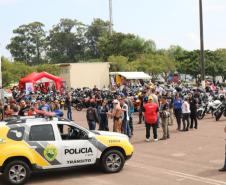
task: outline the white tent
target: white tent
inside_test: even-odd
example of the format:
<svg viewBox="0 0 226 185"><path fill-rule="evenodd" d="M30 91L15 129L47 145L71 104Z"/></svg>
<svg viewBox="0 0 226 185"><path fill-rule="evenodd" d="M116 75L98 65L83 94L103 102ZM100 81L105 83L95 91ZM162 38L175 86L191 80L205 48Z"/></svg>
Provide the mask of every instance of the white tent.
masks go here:
<svg viewBox="0 0 226 185"><path fill-rule="evenodd" d="M128 80L142 80L140 79L145 80L150 80L151 78L149 75L143 72L111 72L110 75L120 75L127 79Z"/></svg>

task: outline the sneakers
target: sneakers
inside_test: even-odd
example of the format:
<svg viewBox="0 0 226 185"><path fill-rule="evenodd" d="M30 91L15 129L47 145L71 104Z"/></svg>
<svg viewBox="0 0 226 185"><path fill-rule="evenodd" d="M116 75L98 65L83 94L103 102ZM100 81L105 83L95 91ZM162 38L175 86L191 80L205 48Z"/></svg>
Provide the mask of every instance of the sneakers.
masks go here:
<svg viewBox="0 0 226 185"><path fill-rule="evenodd" d="M145 141L147 142L151 142L149 141L151 140L146 138ZM154 139L154 142L157 142L158 140L159 139Z"/></svg>
<svg viewBox="0 0 226 185"><path fill-rule="evenodd" d="M168 138L163 137L159 140L166 140Z"/></svg>
<svg viewBox="0 0 226 185"><path fill-rule="evenodd" d="M225 172L226 170L226 168L222 167L224 168L219 169L220 172Z"/></svg>

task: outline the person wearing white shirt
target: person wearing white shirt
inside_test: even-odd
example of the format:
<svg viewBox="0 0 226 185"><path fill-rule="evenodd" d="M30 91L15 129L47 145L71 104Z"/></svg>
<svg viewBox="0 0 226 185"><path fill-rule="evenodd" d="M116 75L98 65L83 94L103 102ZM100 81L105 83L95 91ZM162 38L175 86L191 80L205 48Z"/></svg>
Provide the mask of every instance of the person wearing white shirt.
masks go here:
<svg viewBox="0 0 226 185"><path fill-rule="evenodd" d="M129 108L125 99L123 97L120 101L122 107L123 117L122 121L123 133L129 137L130 139L131 135L131 131L129 125Z"/></svg>
<svg viewBox="0 0 226 185"><path fill-rule="evenodd" d="M191 111L190 110L190 106L188 102L188 97L185 97L184 101L182 105L182 117L183 127L183 131L188 131L189 129L190 123L190 119L189 121Z"/></svg>

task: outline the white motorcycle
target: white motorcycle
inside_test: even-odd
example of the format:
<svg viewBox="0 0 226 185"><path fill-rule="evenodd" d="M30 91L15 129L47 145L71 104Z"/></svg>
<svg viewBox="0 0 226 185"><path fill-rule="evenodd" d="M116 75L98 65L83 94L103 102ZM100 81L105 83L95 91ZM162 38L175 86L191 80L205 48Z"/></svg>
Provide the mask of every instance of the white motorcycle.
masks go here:
<svg viewBox="0 0 226 185"><path fill-rule="evenodd" d="M197 119L201 120L202 119L203 119L206 114L210 114L211 113L213 117L215 112L222 104L223 103L219 100L214 100L216 101L211 100L206 104L202 104L200 108L197 111Z"/></svg>
<svg viewBox="0 0 226 185"><path fill-rule="evenodd" d="M208 104L207 108L207 112L212 114L212 116L213 116L215 112L222 104L223 103L219 100L214 100L216 101L210 101Z"/></svg>

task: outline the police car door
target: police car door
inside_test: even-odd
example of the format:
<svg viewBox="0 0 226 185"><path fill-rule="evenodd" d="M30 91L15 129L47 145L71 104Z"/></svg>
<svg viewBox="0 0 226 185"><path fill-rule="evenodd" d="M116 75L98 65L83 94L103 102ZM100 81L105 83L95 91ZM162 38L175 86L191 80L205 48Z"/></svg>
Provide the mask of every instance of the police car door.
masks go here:
<svg viewBox="0 0 226 185"><path fill-rule="evenodd" d="M28 138L26 138L27 143L30 145L30 148L37 152L43 159L43 160L47 162L42 168L45 169L58 168L62 165L60 161L61 156L60 156L59 152L60 144L58 138L56 134L56 129L54 125L52 124L46 124L41 123L43 124L34 124L30 126Z"/></svg>
<svg viewBox="0 0 226 185"><path fill-rule="evenodd" d="M97 154L97 148L91 143L87 133L83 130L73 125L67 124L63 124L59 123L58 126L62 141L61 142L61 146L62 164L67 167L74 166L86 165L93 164L96 162Z"/></svg>

